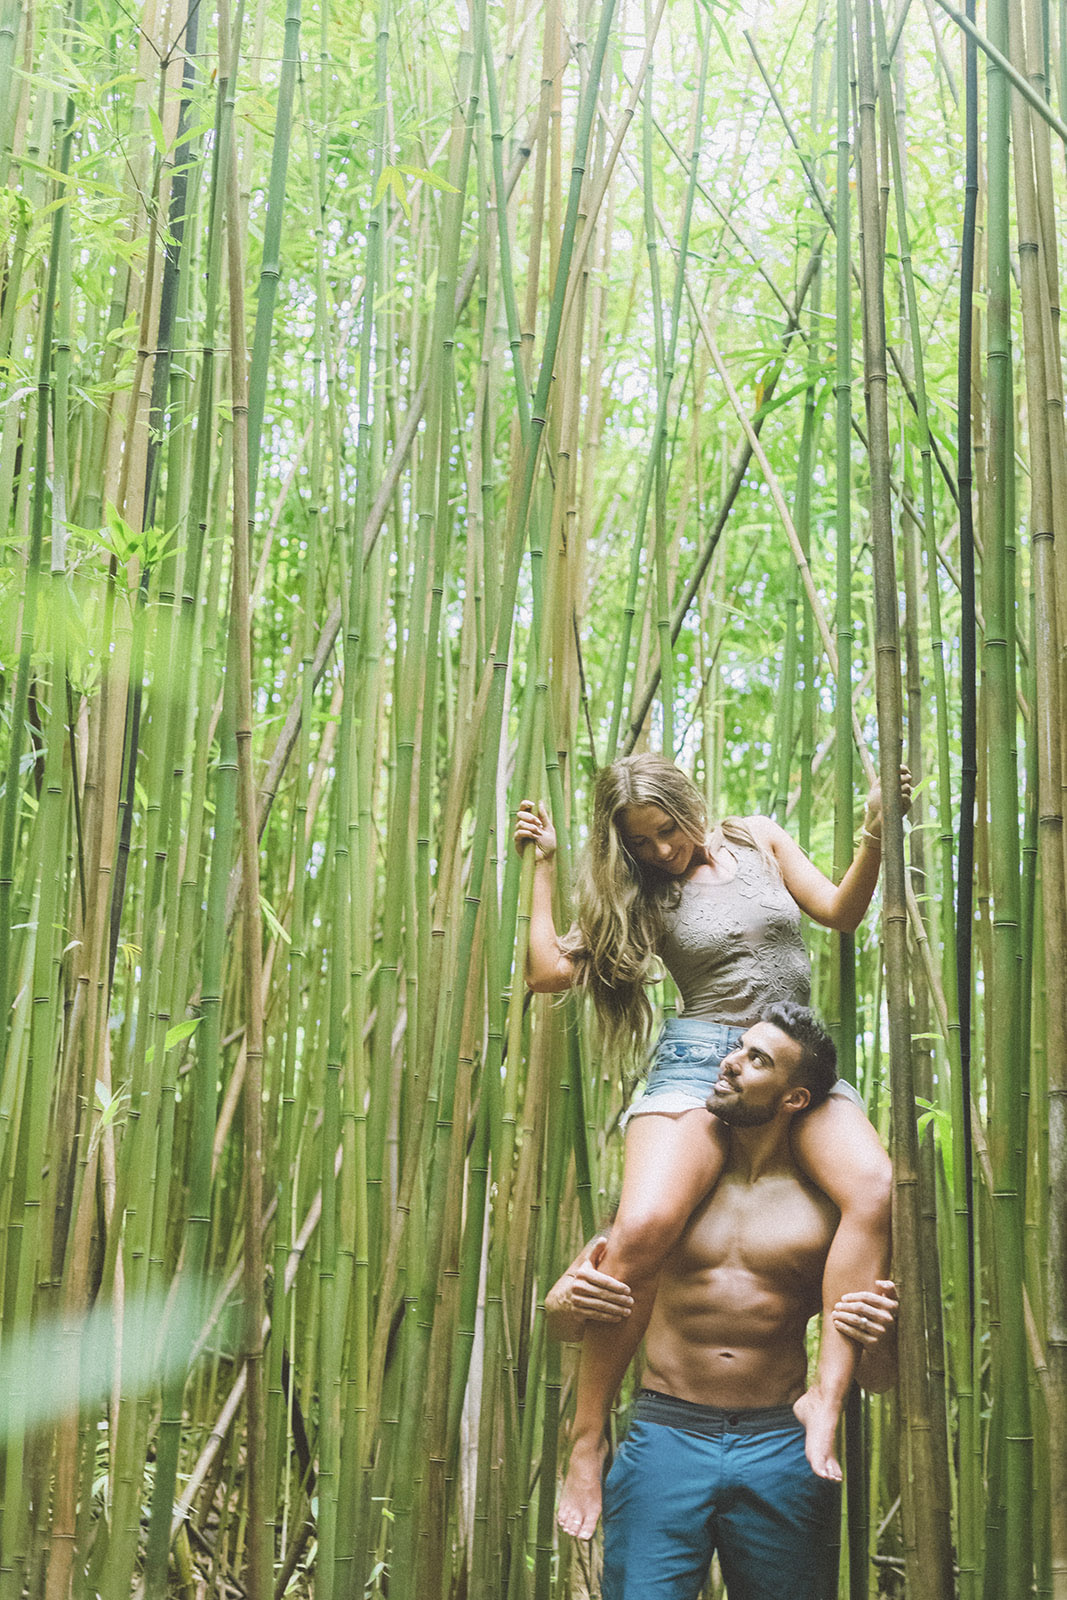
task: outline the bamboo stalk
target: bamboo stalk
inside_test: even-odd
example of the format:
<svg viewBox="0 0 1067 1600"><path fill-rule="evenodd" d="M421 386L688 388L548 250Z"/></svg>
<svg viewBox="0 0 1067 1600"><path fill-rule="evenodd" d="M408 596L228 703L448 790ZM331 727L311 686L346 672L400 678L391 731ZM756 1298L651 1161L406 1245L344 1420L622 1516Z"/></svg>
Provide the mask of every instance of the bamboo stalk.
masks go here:
<svg viewBox="0 0 1067 1600"><path fill-rule="evenodd" d="M1067 126L1051 110L1048 104L1038 95L1024 76L1014 67L1001 42L993 38L982 35L969 17L960 12L946 0L935 1L976 46L982 50L993 67L1004 74L1008 80L1038 114L1061 139L1067 142ZM995 25L991 24L990 29L991 34Z"/></svg>
<svg viewBox="0 0 1067 1600"><path fill-rule="evenodd" d="M894 1234L896 1258L905 1271L920 1258L920 1222L915 1180L918 1158L910 1048L911 1025L907 978L905 865L898 779L902 750L902 717L895 565L891 523L885 321L874 124L875 108L871 18L867 0L859 0L856 9L856 53L859 111L858 155L862 232L865 389L871 445L871 535L874 564L876 619L876 662L880 771L884 811L883 912L893 1108L892 1125L895 1169ZM903 1421L901 1444L901 1479L927 1484L932 1478L925 1321L921 1296L908 1297L906 1280L901 1286L900 1338ZM906 1546L909 1590L916 1596L946 1596L952 1592L951 1547L947 1523L939 1523L928 1495L910 1490L904 1504L910 1503L910 1537Z"/></svg>
<svg viewBox="0 0 1067 1600"><path fill-rule="evenodd" d="M1059 392L1058 380L1049 381L1045 365L1055 362L1057 345L1048 300L1052 262L1043 259L1033 159L1037 133L1021 103L1012 97L1012 126L1016 201L1019 223L1019 252L1031 473L1032 566L1035 609L1034 639L1037 767L1046 1011L1046 1036L1050 1062L1062 1062L1067 1046L1064 1030L1067 1013L1062 957L1067 937L1063 842L1061 724L1058 627L1054 555L1053 438L1048 400ZM1067 1586L1067 1552L1060 1524L1067 1488L1067 1409L1063 1384L1063 1293L1057 1272L1049 1274L1050 1319L1048 1349L1051 1378L1050 1447L1051 1482L1052 1592ZM1049 1137L1053 1205L1062 1213L1062 1131L1052 1126ZM1021 16L1010 19L1010 48L1017 63L1025 60ZM1056 1120L1058 1071L1049 1087L1051 1115ZM1051 1231L1059 1237L1059 1223Z"/></svg>
<svg viewBox="0 0 1067 1600"><path fill-rule="evenodd" d="M262 1334L264 1261L259 1224L263 1211L264 1150L262 1076L264 1029L262 1006L262 938L254 781L251 762L252 694L249 527L251 510L248 429L248 382L244 324L243 263L235 145L231 141L226 179L227 238L230 298L230 376L234 425L233 484L233 567L231 609L231 660L236 669L233 715L244 895L242 937L246 1019L244 1118L244 1178L246 1186L245 1305L249 1542L249 1582L253 1593L265 1592L274 1559L264 1471L266 1448ZM239 58L239 34L231 43L228 7L220 9L220 55L235 78Z"/></svg>

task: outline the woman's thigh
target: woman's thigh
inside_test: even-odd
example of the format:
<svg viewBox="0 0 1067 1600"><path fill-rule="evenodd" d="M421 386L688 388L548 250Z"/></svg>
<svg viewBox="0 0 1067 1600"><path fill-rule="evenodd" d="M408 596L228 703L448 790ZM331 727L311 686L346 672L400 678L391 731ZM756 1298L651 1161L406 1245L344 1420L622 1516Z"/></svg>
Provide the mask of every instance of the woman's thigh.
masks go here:
<svg viewBox="0 0 1067 1600"><path fill-rule="evenodd" d="M699 1201L713 1188L723 1168L726 1150L726 1133L721 1123L706 1110L693 1110L673 1115L650 1112L632 1118L627 1129L622 1191L614 1229L660 1226L676 1238Z"/></svg>

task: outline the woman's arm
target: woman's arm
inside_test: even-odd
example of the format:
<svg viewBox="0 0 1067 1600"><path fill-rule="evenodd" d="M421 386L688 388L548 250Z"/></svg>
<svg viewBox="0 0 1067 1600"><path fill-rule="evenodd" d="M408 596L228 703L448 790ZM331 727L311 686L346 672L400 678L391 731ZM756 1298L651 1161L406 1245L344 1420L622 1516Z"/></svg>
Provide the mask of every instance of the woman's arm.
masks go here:
<svg viewBox="0 0 1067 1600"><path fill-rule="evenodd" d="M882 807L880 788L876 783L868 795L860 841L852 862L837 886L815 866L785 830L769 818L748 819L755 834L772 852L781 872L784 884L799 907L816 921L836 931L852 933L857 928L870 903L879 874L881 855ZM907 812L911 799L911 778L907 768L901 768L901 796L903 811Z"/></svg>
<svg viewBox="0 0 1067 1600"><path fill-rule="evenodd" d="M546 1329L550 1338L560 1342L581 1342L587 1321L617 1322L629 1317L634 1298L626 1284L597 1270L607 1245L607 1235L600 1235L588 1243L549 1291L545 1299Z"/></svg>
<svg viewBox="0 0 1067 1600"><path fill-rule="evenodd" d="M563 950L555 928L552 907L554 869L552 863L556 849L556 834L546 809L525 799L519 806L514 836L516 848L521 854L530 840L536 848L531 916L525 975L528 988L535 992L563 992L575 982L575 964Z"/></svg>

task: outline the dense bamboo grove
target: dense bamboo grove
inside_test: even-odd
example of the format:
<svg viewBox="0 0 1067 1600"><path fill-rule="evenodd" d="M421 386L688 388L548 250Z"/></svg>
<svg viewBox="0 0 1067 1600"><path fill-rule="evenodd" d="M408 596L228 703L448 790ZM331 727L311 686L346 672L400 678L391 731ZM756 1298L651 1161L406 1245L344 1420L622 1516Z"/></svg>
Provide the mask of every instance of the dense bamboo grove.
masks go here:
<svg viewBox="0 0 1067 1600"><path fill-rule="evenodd" d="M724 0L307 4L3 0L0 10L0 492L4 529L0 863L0 1597L275 1594L522 1597L598 1594L597 1560L555 1533L553 1504L575 1366L544 1334L543 1294L607 1209L620 1172L622 1084L576 1002L523 996L531 873L509 846L517 800L545 799L561 827L560 918L596 766L635 746L668 751L698 778L713 813L776 813L828 871L847 864L866 778L908 760L920 788L907 822L889 804L881 901L854 939L809 929L818 1002L897 1164L894 1265L902 1300L900 1390L850 1406L845 1596L1067 1596L1067 1086L1062 708L1067 688L1067 499L1057 248L1066 205L1067 9L1063 0L988 0L977 19L940 0Z"/></svg>

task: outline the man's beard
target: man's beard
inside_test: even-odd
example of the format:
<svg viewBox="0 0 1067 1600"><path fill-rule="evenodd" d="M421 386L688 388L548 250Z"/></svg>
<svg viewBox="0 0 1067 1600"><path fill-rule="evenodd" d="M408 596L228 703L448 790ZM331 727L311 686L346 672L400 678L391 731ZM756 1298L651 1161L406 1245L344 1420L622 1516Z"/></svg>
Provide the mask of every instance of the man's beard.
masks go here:
<svg viewBox="0 0 1067 1600"><path fill-rule="evenodd" d="M746 1103L742 1098L738 1098L719 1104L713 1101L709 1108L724 1124L741 1128L762 1126L772 1121L777 1114L778 1108L765 1105L759 1106Z"/></svg>

